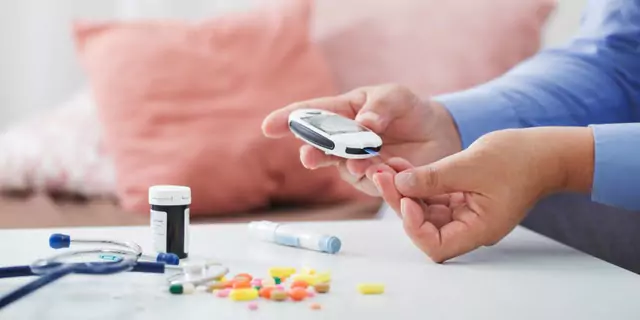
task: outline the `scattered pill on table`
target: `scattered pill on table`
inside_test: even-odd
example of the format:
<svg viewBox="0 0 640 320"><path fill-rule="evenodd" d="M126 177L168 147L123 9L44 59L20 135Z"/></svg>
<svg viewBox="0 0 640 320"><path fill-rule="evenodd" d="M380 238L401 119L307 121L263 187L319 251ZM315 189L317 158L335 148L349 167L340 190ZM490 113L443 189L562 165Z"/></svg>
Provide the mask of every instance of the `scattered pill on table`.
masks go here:
<svg viewBox="0 0 640 320"><path fill-rule="evenodd" d="M194 284L190 283L185 283L181 286L183 286L183 294L191 294L195 292L195 288Z"/></svg>
<svg viewBox="0 0 640 320"><path fill-rule="evenodd" d="M280 290L284 290L285 289L283 285L275 285L275 288Z"/></svg>
<svg viewBox="0 0 640 320"><path fill-rule="evenodd" d="M294 288L289 291L289 295L293 301L300 301L307 297L307 292L305 289L301 288Z"/></svg>
<svg viewBox="0 0 640 320"><path fill-rule="evenodd" d="M315 293L312 291L307 291L307 297L311 298L315 296Z"/></svg>
<svg viewBox="0 0 640 320"><path fill-rule="evenodd" d="M221 289L223 290L218 290L216 294L218 296L216 297L224 298L228 297L230 293L231 290L229 289Z"/></svg>
<svg viewBox="0 0 640 320"><path fill-rule="evenodd" d="M273 267L269 269L269 274L271 277L275 277L284 278L288 277L296 272L296 268L286 267Z"/></svg>
<svg viewBox="0 0 640 320"><path fill-rule="evenodd" d="M271 292L276 288L274 287L264 287L259 290L259 296L264 298L269 299L271 295Z"/></svg>
<svg viewBox="0 0 640 320"><path fill-rule="evenodd" d="M248 304L248 308L251 310L257 310L258 308L258 304L254 302Z"/></svg>
<svg viewBox="0 0 640 320"><path fill-rule="evenodd" d="M260 279L253 278L255 279L251 280L251 285L255 287L256 286L262 286L262 280Z"/></svg>
<svg viewBox="0 0 640 320"><path fill-rule="evenodd" d="M282 282L282 278L278 277L274 277L275 284L281 284Z"/></svg>
<svg viewBox="0 0 640 320"><path fill-rule="evenodd" d="M358 284L358 291L362 294L380 294L384 292L384 285L380 284L368 283Z"/></svg>
<svg viewBox="0 0 640 320"><path fill-rule="evenodd" d="M330 282L331 280L331 276L329 272L323 272L321 273L316 273L315 276L315 282L318 283Z"/></svg>
<svg viewBox="0 0 640 320"><path fill-rule="evenodd" d="M241 274L237 274L234 278L245 278L248 280L246 281L251 281L253 278L253 276L247 273L239 273Z"/></svg>
<svg viewBox="0 0 640 320"><path fill-rule="evenodd" d="M253 300L257 298L258 298L258 291L252 288L242 288L240 289L232 289L229 295L230 298L235 301L242 301Z"/></svg>
<svg viewBox="0 0 640 320"><path fill-rule="evenodd" d="M170 293L175 294L182 294L183 292L183 286L180 284L174 284L169 287L169 289Z"/></svg>
<svg viewBox="0 0 640 320"><path fill-rule="evenodd" d="M318 283L313 286L314 290L318 293L326 293L329 291L330 287L329 283Z"/></svg>
<svg viewBox="0 0 640 320"><path fill-rule="evenodd" d="M310 306L310 308L314 310L318 310L321 309L321 305L317 303L312 303Z"/></svg>
<svg viewBox="0 0 640 320"><path fill-rule="evenodd" d="M290 287L293 288L299 287L302 288L306 289L309 285L306 281L301 280L297 280L293 282Z"/></svg>
<svg viewBox="0 0 640 320"><path fill-rule="evenodd" d="M310 285L314 285L317 281L316 280L316 275L302 274L296 274L292 275L292 281L303 281Z"/></svg>
<svg viewBox="0 0 640 320"><path fill-rule="evenodd" d="M226 283L224 282L216 282L214 283L213 283L208 286L206 291L209 292L213 292L214 290L218 290L226 288Z"/></svg>
<svg viewBox="0 0 640 320"><path fill-rule="evenodd" d="M301 273L306 274L314 275L316 272L317 271L313 269L308 267L304 267L303 269L302 267Z"/></svg>
<svg viewBox="0 0 640 320"><path fill-rule="evenodd" d="M251 288L251 286L250 282L246 281L236 281L235 283L234 281L233 287L234 289Z"/></svg>
<svg viewBox="0 0 640 320"><path fill-rule="evenodd" d="M271 291L270 296L271 300L278 301L283 301L287 299L288 297L287 293L283 290L273 289L275 290Z"/></svg>

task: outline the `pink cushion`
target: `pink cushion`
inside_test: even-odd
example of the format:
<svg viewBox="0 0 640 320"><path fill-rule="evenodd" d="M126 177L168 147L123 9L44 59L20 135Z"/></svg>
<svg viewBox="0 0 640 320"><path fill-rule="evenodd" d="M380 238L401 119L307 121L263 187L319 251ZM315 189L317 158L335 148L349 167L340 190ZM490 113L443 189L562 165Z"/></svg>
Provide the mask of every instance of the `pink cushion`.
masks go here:
<svg viewBox="0 0 640 320"><path fill-rule="evenodd" d="M556 5L557 0L334 0L317 1L314 27L316 40L322 48L333 69L340 91L381 83L395 82L406 85L424 97L466 88L494 78L537 51L540 45L541 30Z"/></svg>
<svg viewBox="0 0 640 320"><path fill-rule="evenodd" d="M274 1L249 11L230 14L200 23L173 21L152 21L77 23L75 35L78 52L94 91L105 133L105 143L114 160L118 195L124 208L138 212L148 212L147 191L149 186L157 184L174 184L191 186L193 194L192 213L196 215L239 212L265 207L276 201L311 203L347 200L361 194L340 180L334 168L310 172L299 163L298 147L302 144L293 138L278 140L265 139L261 132L261 121L269 112L292 102L336 93L329 68L316 48L309 41L310 2L306 1L285 1Z"/></svg>

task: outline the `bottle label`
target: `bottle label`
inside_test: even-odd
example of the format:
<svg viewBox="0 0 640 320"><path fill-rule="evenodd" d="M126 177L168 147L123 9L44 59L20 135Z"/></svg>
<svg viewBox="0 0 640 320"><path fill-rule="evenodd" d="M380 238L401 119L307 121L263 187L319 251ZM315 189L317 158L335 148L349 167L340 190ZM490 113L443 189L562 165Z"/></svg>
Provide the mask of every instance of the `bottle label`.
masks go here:
<svg viewBox="0 0 640 320"><path fill-rule="evenodd" d="M184 212L184 252L187 253L189 252L189 240L190 236L189 232L190 218L190 210L188 207Z"/></svg>
<svg viewBox="0 0 640 320"><path fill-rule="evenodd" d="M156 252L167 253L167 212L151 210L150 224L151 224L152 235L153 247Z"/></svg>

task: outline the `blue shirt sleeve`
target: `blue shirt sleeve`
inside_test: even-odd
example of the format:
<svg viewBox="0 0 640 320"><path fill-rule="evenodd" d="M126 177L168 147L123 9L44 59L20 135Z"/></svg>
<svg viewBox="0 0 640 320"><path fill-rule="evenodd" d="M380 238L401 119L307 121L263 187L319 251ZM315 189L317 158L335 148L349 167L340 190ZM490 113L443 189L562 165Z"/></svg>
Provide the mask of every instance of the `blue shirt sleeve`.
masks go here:
<svg viewBox="0 0 640 320"><path fill-rule="evenodd" d="M602 203L632 209L640 209L640 197L635 198L618 190L632 190L640 188L640 151L634 151L640 148L640 124L633 124L640 119L640 0L593 0L588 3L579 32L566 46L544 50L493 81L462 91L443 95L433 98L445 106L453 116L465 148L482 135L495 130L539 126L590 126L594 129L595 147L595 163L592 199Z"/></svg>

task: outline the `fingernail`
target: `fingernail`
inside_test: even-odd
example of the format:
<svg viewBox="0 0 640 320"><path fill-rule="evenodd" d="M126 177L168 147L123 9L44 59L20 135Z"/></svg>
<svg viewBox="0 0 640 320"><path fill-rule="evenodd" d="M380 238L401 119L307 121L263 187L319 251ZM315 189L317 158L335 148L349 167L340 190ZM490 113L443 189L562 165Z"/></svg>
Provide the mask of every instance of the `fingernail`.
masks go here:
<svg viewBox="0 0 640 320"><path fill-rule="evenodd" d="M411 187L415 186L416 182L415 176L413 173L409 172L400 172L402 173L398 173L395 177L395 182L396 186Z"/></svg>
<svg viewBox="0 0 640 320"><path fill-rule="evenodd" d="M403 219L404 219L405 213L407 209L406 206L407 201L403 198L402 200L401 198L401 210L400 214Z"/></svg>
<svg viewBox="0 0 640 320"><path fill-rule="evenodd" d="M380 116L373 112L369 111L361 114L358 114L355 119L355 120L359 122L368 121L371 123L376 123L380 122Z"/></svg>

